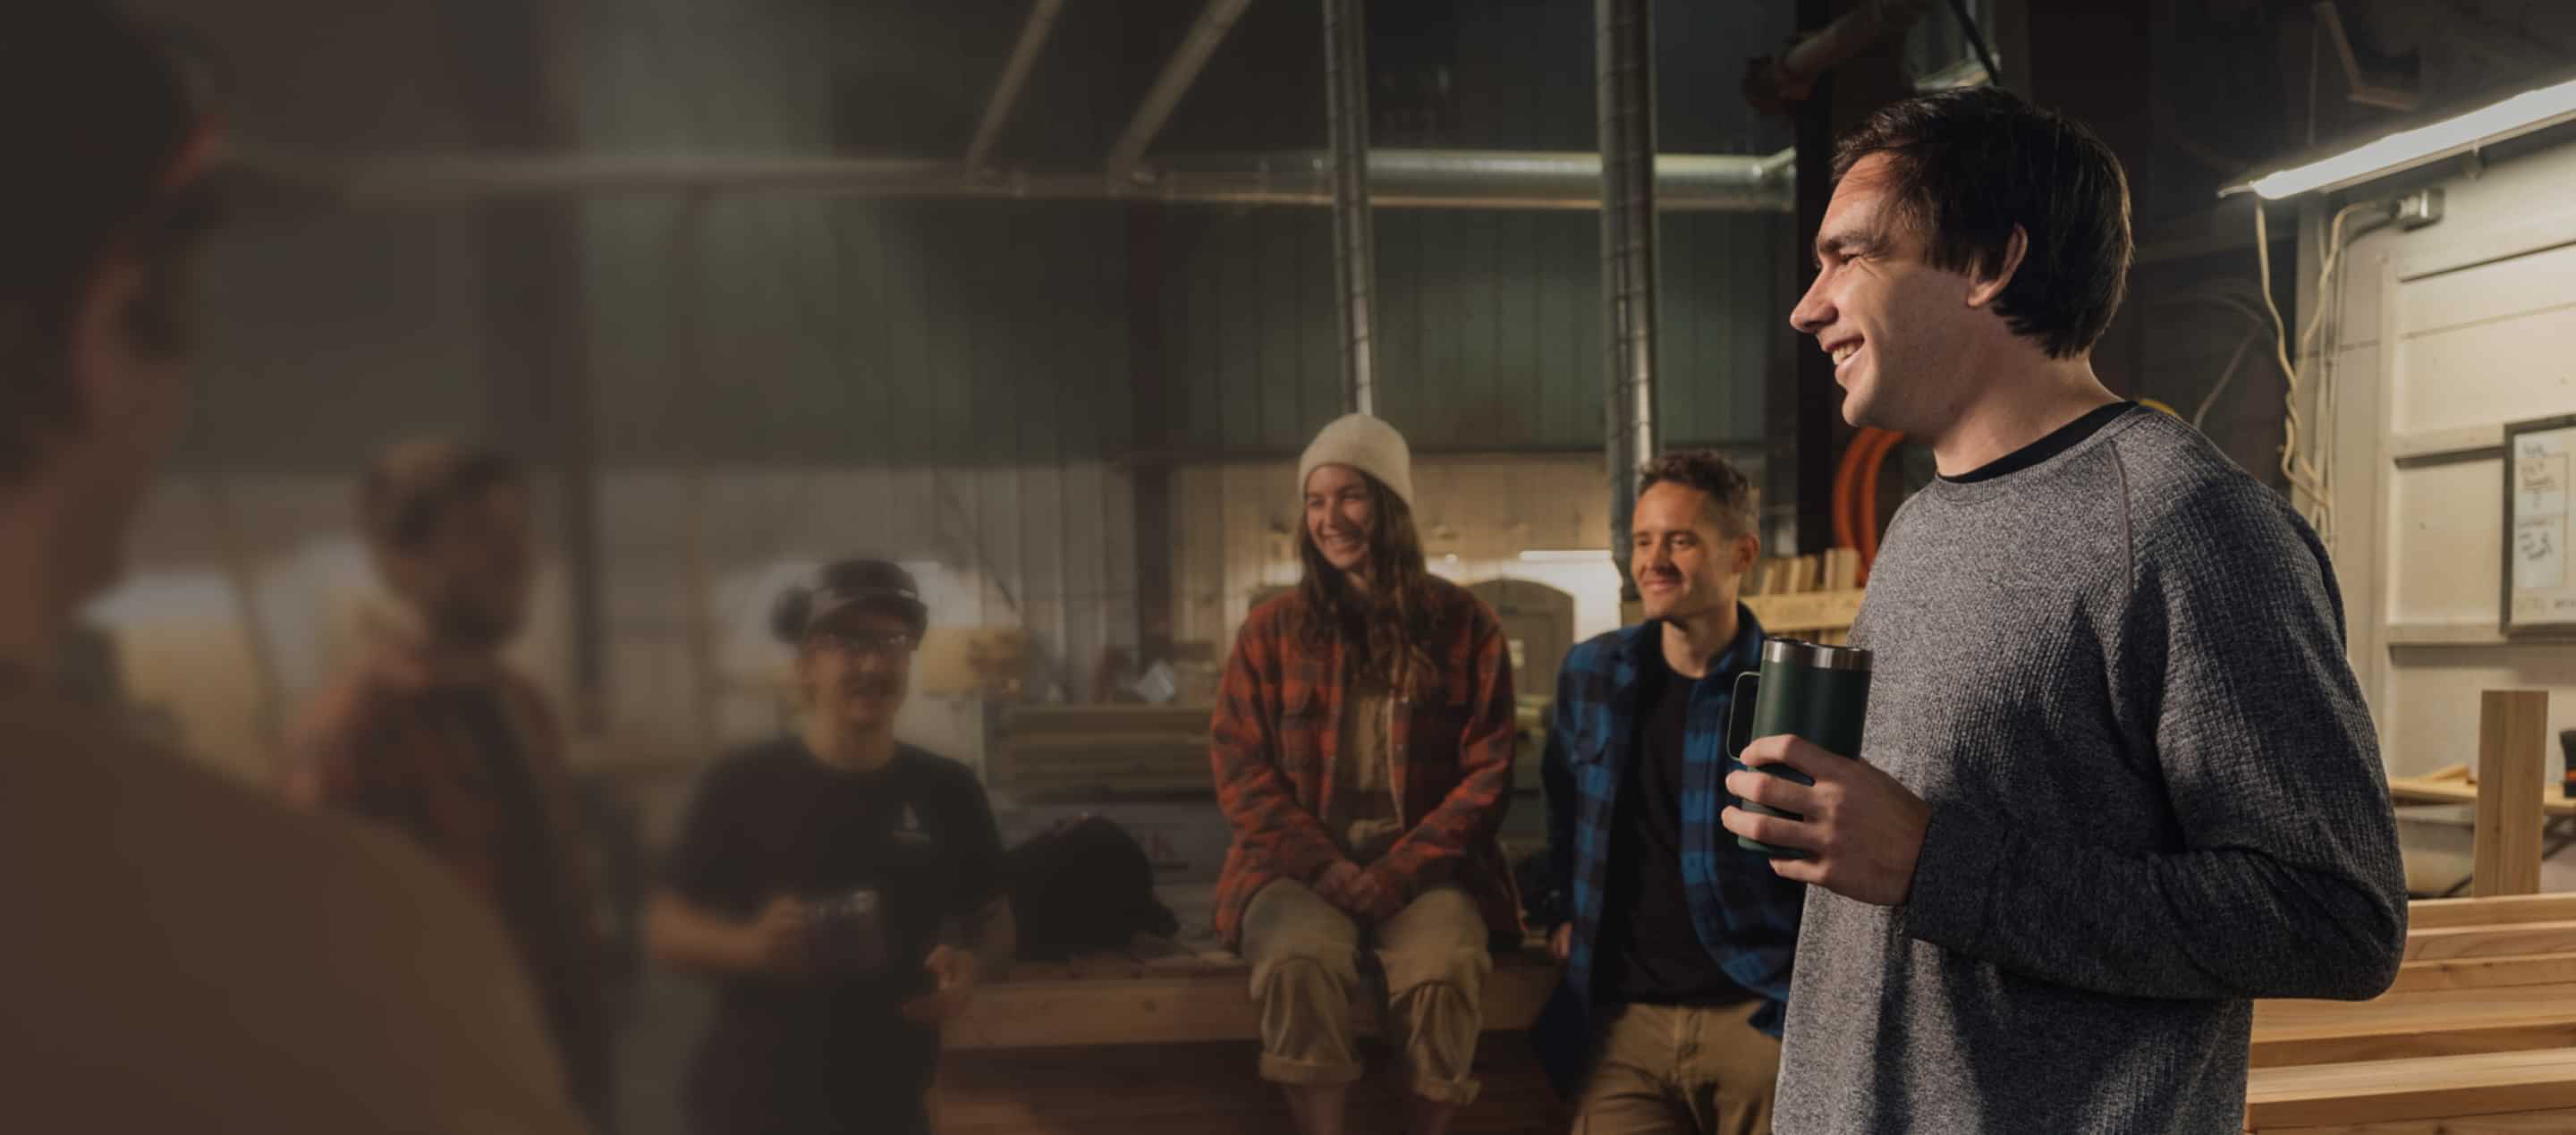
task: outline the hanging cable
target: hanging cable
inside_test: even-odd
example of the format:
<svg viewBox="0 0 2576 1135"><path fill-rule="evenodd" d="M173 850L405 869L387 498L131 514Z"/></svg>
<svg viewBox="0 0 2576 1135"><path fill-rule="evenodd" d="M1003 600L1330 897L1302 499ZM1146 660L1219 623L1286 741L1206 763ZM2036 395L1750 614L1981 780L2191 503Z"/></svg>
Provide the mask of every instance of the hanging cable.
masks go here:
<svg viewBox="0 0 2576 1135"><path fill-rule="evenodd" d="M2262 338L2263 330L2259 327L2242 339L2230 359L2219 380L2199 404L2189 419L2190 423L2196 430L2203 429L2206 417L2224 391L2229 387L2240 368L2246 354Z"/></svg>
<svg viewBox="0 0 2576 1135"><path fill-rule="evenodd" d="M2291 356L2290 332L2272 293L2266 211L2258 201L2255 210L2256 244L2259 280L2264 305L2275 333L2276 360L2286 381L2283 443L2281 449L2281 470L2292 491L2294 505L2298 495L2305 494L2312 504L2307 513L2313 523L2322 523L2331 506L2311 467L2299 459L2301 422L2298 404L2301 382Z"/></svg>

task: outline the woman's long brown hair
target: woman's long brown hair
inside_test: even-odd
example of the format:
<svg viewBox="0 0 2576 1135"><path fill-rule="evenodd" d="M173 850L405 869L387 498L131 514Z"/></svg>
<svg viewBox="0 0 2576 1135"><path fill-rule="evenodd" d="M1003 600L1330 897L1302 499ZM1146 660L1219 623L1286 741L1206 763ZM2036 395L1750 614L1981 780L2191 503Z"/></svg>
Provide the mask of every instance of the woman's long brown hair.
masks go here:
<svg viewBox="0 0 2576 1135"><path fill-rule="evenodd" d="M1426 558L1410 507L1379 480L1363 472L1361 476L1371 496L1366 589L1355 587L1352 578L1326 560L1300 515L1298 547L1304 574L1298 587L1297 636L1308 645L1322 646L1337 638L1357 652L1362 678L1390 684L1407 671L1416 683L1437 673L1438 665L1428 649L1434 633Z"/></svg>

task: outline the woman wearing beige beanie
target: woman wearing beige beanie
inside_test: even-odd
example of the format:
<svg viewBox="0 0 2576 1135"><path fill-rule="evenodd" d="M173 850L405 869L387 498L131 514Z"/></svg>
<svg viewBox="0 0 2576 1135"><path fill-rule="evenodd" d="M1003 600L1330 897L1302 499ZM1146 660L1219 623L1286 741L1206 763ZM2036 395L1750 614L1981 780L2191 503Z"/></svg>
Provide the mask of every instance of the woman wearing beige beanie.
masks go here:
<svg viewBox="0 0 2576 1135"><path fill-rule="evenodd" d="M1251 995L1260 1006L1263 1078L1283 1085L1298 1128L1309 1135L1341 1131L1346 1086L1360 1075L1349 1009L1363 947L1373 951L1387 979L1387 1034L1404 1061L1416 1135L1438 1135L1479 1087L1470 1074L1492 944L1521 935L1517 899L1495 840L1509 797L1514 725L1513 686L1506 643L1494 613L1460 587L1429 575L1413 516L1409 450L1400 434L1381 420L1355 413L1325 427L1300 461L1302 585L1254 610L1237 637L1212 727L1215 787L1235 836L1218 884L1218 931L1251 962Z"/></svg>

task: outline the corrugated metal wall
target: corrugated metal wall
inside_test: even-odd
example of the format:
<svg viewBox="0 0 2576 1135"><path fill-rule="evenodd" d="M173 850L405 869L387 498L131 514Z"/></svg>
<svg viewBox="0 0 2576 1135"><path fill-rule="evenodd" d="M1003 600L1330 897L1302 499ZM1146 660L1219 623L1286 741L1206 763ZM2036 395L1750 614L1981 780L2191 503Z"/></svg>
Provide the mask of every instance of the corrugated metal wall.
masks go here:
<svg viewBox="0 0 2576 1135"><path fill-rule="evenodd" d="M1485 451L1598 448L1603 441L1603 305L1599 269L1599 218L1593 213L1388 210L1378 214L1380 414L1403 429L1418 449ZM1329 216L1321 211L1184 209L1167 216L1158 320L1169 370L1157 448L1188 455L1294 454L1341 406L1334 354ZM1675 442L1750 441L1761 436L1763 374L1776 344L1775 263L1788 219L1771 215L1696 213L1664 217L1663 436Z"/></svg>

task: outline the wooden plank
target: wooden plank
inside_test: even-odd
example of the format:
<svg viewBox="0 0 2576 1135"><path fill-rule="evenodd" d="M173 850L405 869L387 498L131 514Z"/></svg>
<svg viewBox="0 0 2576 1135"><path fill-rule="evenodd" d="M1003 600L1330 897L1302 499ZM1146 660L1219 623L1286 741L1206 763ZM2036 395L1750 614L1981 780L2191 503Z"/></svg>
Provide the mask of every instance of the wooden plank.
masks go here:
<svg viewBox="0 0 2576 1135"><path fill-rule="evenodd" d="M1768 631L1846 630L1857 617L1865 592L1852 590L1798 594L1769 594L1743 599L1746 605Z"/></svg>
<svg viewBox="0 0 2576 1135"><path fill-rule="evenodd" d="M2501 457L2504 444L2501 422L2471 426L2393 434L2389 437L2387 453L2392 461L2404 462L2438 458L2489 456Z"/></svg>
<svg viewBox="0 0 2576 1135"><path fill-rule="evenodd" d="M2283 1067L2520 1050L2576 1047L2576 998L2562 989L2553 997L2529 997L2522 990L2492 991L2516 995L2515 999L2452 1001L2427 998L2385 998L2370 1002L2259 1002L2251 1038L2251 1059L2254 1067Z"/></svg>
<svg viewBox="0 0 2576 1135"><path fill-rule="evenodd" d="M2576 921L2552 921L2518 924L2429 929L2409 932L2404 956L2406 961L2416 961L2540 954L2576 953Z"/></svg>
<svg viewBox="0 0 2576 1135"><path fill-rule="evenodd" d="M2490 691L2482 693L2478 769L2479 784L2472 891L2474 897L2536 893L2539 889L2541 826L2541 775L2547 743L2548 694L2544 691Z"/></svg>
<svg viewBox="0 0 2576 1135"><path fill-rule="evenodd" d="M2389 782L2392 801L2399 805L2437 805L2468 806L2476 804L2480 795L2475 783L2455 778L2436 777L2392 777ZM2576 816L2576 799L2544 795L2539 802L2537 810L2544 816Z"/></svg>
<svg viewBox="0 0 2576 1135"><path fill-rule="evenodd" d="M2396 994L2490 988L2512 988L2576 982L2576 952L2418 961L2404 963L2389 992Z"/></svg>
<svg viewBox="0 0 2576 1135"><path fill-rule="evenodd" d="M2385 642L2393 646L2489 646L2505 644L2506 639L2497 623L2491 620L2458 622L2412 621L2390 623L2384 628Z"/></svg>
<svg viewBox="0 0 2576 1135"><path fill-rule="evenodd" d="M1258 1012L1249 995L1249 966L1237 959L1222 967L1141 965L1123 957L1111 959L1088 958L1065 964L1017 967L1009 979L980 989L965 1013L949 1025L944 1043L949 1049L980 1050L1209 1042L1256 1038ZM1483 1016L1487 1032L1526 1030L1557 983L1554 965L1522 954L1499 958L1487 985ZM1365 988L1353 997L1354 1023L1364 1036L1379 1028L1378 996Z"/></svg>
<svg viewBox="0 0 2576 1135"><path fill-rule="evenodd" d="M1203 731L1208 726L1209 714L1205 709L1172 706L1120 705L1026 706L1013 708L1006 715L1006 726L1012 730L1033 729L1061 730L1103 728L1115 731L1167 728L1195 728Z"/></svg>
<svg viewBox="0 0 2576 1135"><path fill-rule="evenodd" d="M2481 1115L2468 1119L2450 1118L2345 1124L2322 1127L2266 1128L2268 1135L2540 1135L2559 1135L2576 1130L2576 1109L2554 1109L2541 1111Z"/></svg>
<svg viewBox="0 0 2576 1135"><path fill-rule="evenodd" d="M2576 1048L2553 1049L2258 1069L2249 1073L2246 1127L2249 1131L2418 1120L2576 1108Z"/></svg>
<svg viewBox="0 0 2576 1135"><path fill-rule="evenodd" d="M1855 591L1859 586L1860 557L1857 548L1833 548L1825 553L1827 564L1824 585L1825 591Z"/></svg>
<svg viewBox="0 0 2576 1135"><path fill-rule="evenodd" d="M2576 920L2576 894L2559 894L2503 896L2488 898L2433 899L2414 901L2409 908L2409 931Z"/></svg>

